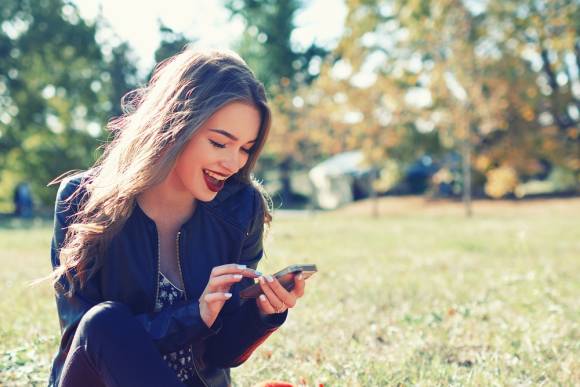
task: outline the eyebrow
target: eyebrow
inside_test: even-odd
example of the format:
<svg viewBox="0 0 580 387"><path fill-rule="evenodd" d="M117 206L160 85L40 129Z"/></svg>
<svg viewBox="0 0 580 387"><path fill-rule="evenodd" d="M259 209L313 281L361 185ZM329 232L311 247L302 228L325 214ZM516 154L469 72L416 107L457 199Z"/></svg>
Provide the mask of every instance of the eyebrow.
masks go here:
<svg viewBox="0 0 580 387"><path fill-rule="evenodd" d="M238 141L239 139L235 136L229 132L222 129L217 129L217 128L215 129L209 129L210 131L218 133L223 135L231 139L231 140ZM257 141L255 140L250 140L252 141L248 141L248 143L254 143Z"/></svg>

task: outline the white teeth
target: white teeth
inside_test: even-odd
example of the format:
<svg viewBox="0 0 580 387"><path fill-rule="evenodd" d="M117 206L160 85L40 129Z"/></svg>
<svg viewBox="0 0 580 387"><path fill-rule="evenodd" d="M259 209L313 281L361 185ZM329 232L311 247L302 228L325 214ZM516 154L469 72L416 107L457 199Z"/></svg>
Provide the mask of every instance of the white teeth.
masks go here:
<svg viewBox="0 0 580 387"><path fill-rule="evenodd" d="M225 177L221 176L211 172L212 171L204 170L205 173L214 178L221 181L225 180Z"/></svg>

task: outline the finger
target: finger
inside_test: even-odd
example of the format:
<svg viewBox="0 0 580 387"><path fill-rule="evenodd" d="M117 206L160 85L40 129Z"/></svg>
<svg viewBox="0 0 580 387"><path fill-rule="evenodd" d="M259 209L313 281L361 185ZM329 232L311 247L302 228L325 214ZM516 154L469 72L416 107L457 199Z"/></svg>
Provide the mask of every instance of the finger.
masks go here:
<svg viewBox="0 0 580 387"><path fill-rule="evenodd" d="M267 298L270 303L274 308L275 310L279 310L286 307L282 300L278 297L270 287L271 283L266 281L265 277L261 276L259 280L260 286L264 294Z"/></svg>
<svg viewBox="0 0 580 387"><path fill-rule="evenodd" d="M256 278L262 275L263 274L259 271L251 268L248 268L244 269L242 274L246 277L252 278Z"/></svg>
<svg viewBox="0 0 580 387"><path fill-rule="evenodd" d="M272 281L268 281L269 286L277 297L279 299L288 307L294 307L296 303L296 296L292 293L286 290L280 283L277 279L271 276L268 276L267 279Z"/></svg>
<svg viewBox="0 0 580 387"><path fill-rule="evenodd" d="M258 272L253 269L249 268L245 265L239 264L227 264L213 267L210 277L214 277L226 274L241 274L246 277L255 278L262 274Z"/></svg>
<svg viewBox="0 0 580 387"><path fill-rule="evenodd" d="M268 314L272 314L276 313L276 312L274 308L265 296L262 293L257 299L257 303L258 307L263 313Z"/></svg>
<svg viewBox="0 0 580 387"><path fill-rule="evenodd" d="M302 273L300 273L294 277L294 280L295 284L294 289L290 292L292 293L298 298L302 297L304 295L305 283L306 282Z"/></svg>
<svg viewBox="0 0 580 387"><path fill-rule="evenodd" d="M226 301L232 297L232 293L226 292L216 292L214 293L210 293L206 294L203 298L206 303L212 303L216 302L221 301L221 302Z"/></svg>
<svg viewBox="0 0 580 387"><path fill-rule="evenodd" d="M243 274L225 274L219 276L210 278L207 286L211 289L217 289L223 287L228 287L232 284L239 281L243 278Z"/></svg>

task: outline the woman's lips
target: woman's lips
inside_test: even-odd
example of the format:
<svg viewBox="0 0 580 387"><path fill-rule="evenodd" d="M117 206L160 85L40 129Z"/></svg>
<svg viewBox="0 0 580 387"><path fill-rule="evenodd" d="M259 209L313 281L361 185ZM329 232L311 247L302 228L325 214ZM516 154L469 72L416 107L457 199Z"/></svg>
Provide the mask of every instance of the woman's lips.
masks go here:
<svg viewBox="0 0 580 387"><path fill-rule="evenodd" d="M213 192L218 192L223 188L225 181L226 180L219 180L214 178L210 176L204 171L203 172L204 179L209 190Z"/></svg>

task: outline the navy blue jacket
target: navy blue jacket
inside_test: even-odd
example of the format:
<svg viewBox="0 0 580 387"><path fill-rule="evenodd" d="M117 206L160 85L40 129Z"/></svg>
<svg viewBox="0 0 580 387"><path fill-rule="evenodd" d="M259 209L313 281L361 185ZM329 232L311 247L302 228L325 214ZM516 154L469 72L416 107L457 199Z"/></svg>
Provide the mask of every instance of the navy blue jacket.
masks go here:
<svg viewBox="0 0 580 387"><path fill-rule="evenodd" d="M193 215L183 224L177 237L178 253L187 300L158 312L154 312L158 286L159 255L156 225L136 204L122 230L110 243L105 263L83 288L69 298L62 293L70 288L63 276L55 286L57 307L62 335L59 348L54 358L48 386L58 386L63 365L79 321L92 306L105 301L119 301L129 307L162 352L174 351L192 343L199 385L212 386L225 386L230 383L229 368L242 364L260 344L286 320L287 312L261 318L254 300L245 302L239 298L239 291L253 281L246 278L231 288L232 298L226 302L214 324L208 328L200 316L198 300L206 286L213 267L229 263L239 263L255 269L262 256L263 212L260 194L251 186L230 178L212 202L199 202ZM85 171L61 182L56 199L51 256L53 268L59 265L58 251L62 245L71 216L77 211L83 192L74 196L72 201L65 202L78 188L81 181L89 176Z"/></svg>

